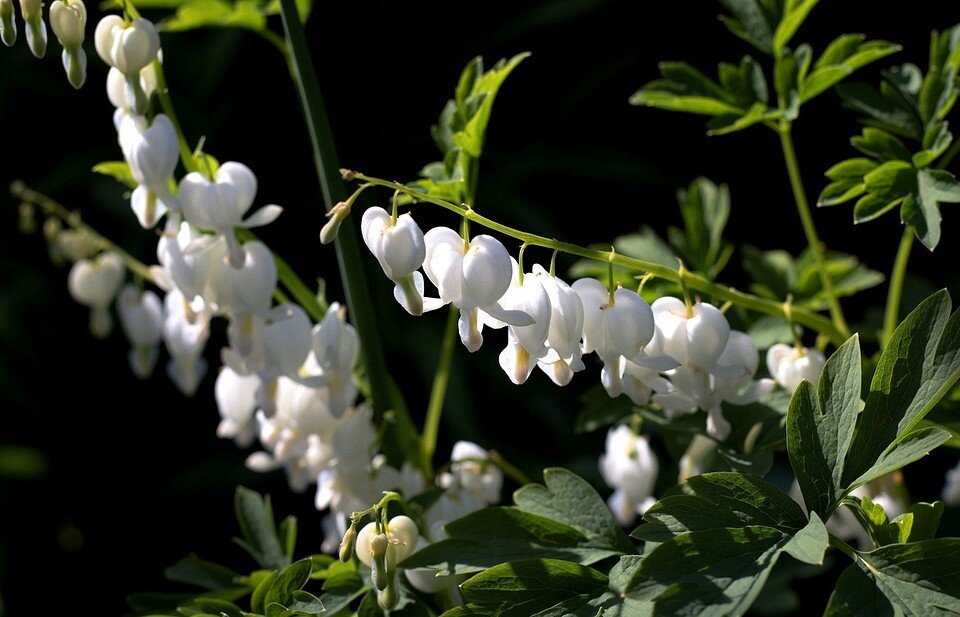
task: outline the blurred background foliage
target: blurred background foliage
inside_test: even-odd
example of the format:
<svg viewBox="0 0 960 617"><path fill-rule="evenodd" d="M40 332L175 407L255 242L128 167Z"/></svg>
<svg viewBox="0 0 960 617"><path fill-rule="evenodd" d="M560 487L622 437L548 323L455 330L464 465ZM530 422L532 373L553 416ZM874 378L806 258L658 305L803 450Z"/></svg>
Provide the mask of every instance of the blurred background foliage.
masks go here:
<svg viewBox="0 0 960 617"><path fill-rule="evenodd" d="M66 271L50 265L42 239L17 234L17 206L5 189L17 177L50 194L143 259L152 260L156 237L139 229L117 184L88 172L94 163L119 157L104 87L106 70L92 50L88 83L78 95L65 81L55 44L40 63L20 44L0 51L0 364L0 596L9 615L29 614L40 594L55 595L64 606L96 607L97 614L122 614L125 593L162 587L161 569L191 551L225 563L236 557L230 496L239 483L273 494L279 512L300 515L302 542L318 545L321 536L311 494L291 495L281 473L260 476L244 469L245 452L215 436L217 421L210 373L194 399L183 399L160 371L146 383L137 382L126 365L126 342L118 335L103 343L88 336L86 311L67 297ZM650 226L666 238L668 227L683 224L674 191L702 175L729 186L732 206L726 236L731 243L800 253L805 245L774 133L759 130L708 138L699 119L629 106L628 96L656 76L659 60L682 59L706 72L751 50L715 20L720 8L711 2L638 3L634 0L558 0L519 2L358 1L318 5L307 30L343 165L381 177L412 181L422 166L438 157L429 133L467 60L482 54L488 62L531 51L499 93L480 169L477 209L513 226L582 244L601 242ZM323 217L306 132L281 56L263 40L238 29L164 34L165 69L184 129L192 141L206 136L206 150L221 160L245 161L261 179L258 203L280 203L286 213L262 235L306 279L325 277L330 299L341 297L333 251L316 240ZM603 433L574 433L580 395L596 382L596 366L561 391L540 375L518 390L500 371L496 358L501 343L495 334L474 358L457 349L438 452L447 453L454 439L467 438L498 450L533 477L546 465L564 465L596 482ZM930 28L945 28L960 21L960 7L934 0L883 4L853 0L820 3L800 33L817 50L844 31L902 43L904 50L858 76L872 83L889 63L925 62ZM444 319L437 315L411 320L391 299L385 277L370 276L389 346L389 360L417 420L422 420ZM850 155L849 138L859 132L855 117L832 92L804 107L795 136L808 193L813 199L826 184L825 168ZM872 269L888 274L901 230L894 216L854 228L849 207L814 212L827 247L856 255ZM960 215L944 206L944 240L932 256L918 245L914 250L904 312L936 288L947 286L957 300ZM915 500L934 500L957 450L941 450L905 471ZM852 322L878 327L885 285L844 302ZM720 279L742 289L750 286L741 263L750 252L735 251ZM457 222L439 209L420 208L417 219L423 227ZM948 511L941 533L960 534L960 515ZM787 484L789 467L775 467L770 479ZM207 352L214 359L224 334L215 331ZM527 257L545 263L550 254L530 249Z"/></svg>

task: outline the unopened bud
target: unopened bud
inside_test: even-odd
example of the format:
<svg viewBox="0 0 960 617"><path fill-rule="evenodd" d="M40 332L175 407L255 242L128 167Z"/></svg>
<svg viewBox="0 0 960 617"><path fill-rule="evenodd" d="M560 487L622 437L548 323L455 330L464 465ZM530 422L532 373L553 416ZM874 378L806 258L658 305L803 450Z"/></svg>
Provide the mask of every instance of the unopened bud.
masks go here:
<svg viewBox="0 0 960 617"><path fill-rule="evenodd" d="M42 229L44 238L48 243L53 244L62 229L62 224L60 220L56 218L50 217L45 220Z"/></svg>
<svg viewBox="0 0 960 617"><path fill-rule="evenodd" d="M37 58L41 58L45 55L47 43L47 38L46 25L43 19L42 9L43 5L42 0L20 0L21 14L27 26L26 33L27 44L31 51Z"/></svg>
<svg viewBox="0 0 960 617"><path fill-rule="evenodd" d="M371 540L370 547L373 556L372 569L372 577L375 588L379 591L382 591L388 587L391 576L387 569L387 562L386 557L389 541L386 534L380 533Z"/></svg>
<svg viewBox="0 0 960 617"><path fill-rule="evenodd" d="M329 220L323 227L320 234L320 239L323 244L328 244L333 242L336 238L340 227L343 221L350 212L351 206L346 202L338 202L326 215Z"/></svg>
<svg viewBox="0 0 960 617"><path fill-rule="evenodd" d="M50 7L50 17L51 27L56 37L63 47L62 61L70 83L77 89L82 86L86 78L87 58L82 46L85 36L85 29L87 16L85 6L81 0L55 0Z"/></svg>
<svg viewBox="0 0 960 617"><path fill-rule="evenodd" d="M399 595L397 591L397 584L394 576L391 576L388 585L377 593L377 602L379 607L385 611L389 611L396 607L399 599Z"/></svg>
<svg viewBox="0 0 960 617"><path fill-rule="evenodd" d="M351 524L344 535L341 542L339 550L339 558L341 562L345 563L349 562L353 554L357 533L355 524Z"/></svg>
<svg viewBox="0 0 960 617"><path fill-rule="evenodd" d="M352 181L355 177L355 172L351 170L344 168L340 169L341 178L345 181Z"/></svg>
<svg viewBox="0 0 960 617"><path fill-rule="evenodd" d="M19 218L18 227L21 233L28 235L32 235L36 230L35 206L27 202L22 202L19 206L18 210Z"/></svg>
<svg viewBox="0 0 960 617"><path fill-rule="evenodd" d="M17 30L15 16L15 12L12 0L0 0L0 40L7 46L12 46L16 42L17 34Z"/></svg>

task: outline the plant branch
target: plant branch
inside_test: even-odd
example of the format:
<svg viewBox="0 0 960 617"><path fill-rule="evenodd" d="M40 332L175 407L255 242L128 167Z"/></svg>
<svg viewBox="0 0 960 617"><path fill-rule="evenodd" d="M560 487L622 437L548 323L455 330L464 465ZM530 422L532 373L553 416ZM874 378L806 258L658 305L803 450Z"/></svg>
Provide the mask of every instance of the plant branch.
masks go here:
<svg viewBox="0 0 960 617"><path fill-rule="evenodd" d="M901 305L903 286L905 279L906 270L915 236L915 232L912 226L906 225L899 245L890 279L888 294L885 310L884 324L880 342L882 347L886 346L899 322L899 316Z"/></svg>
<svg viewBox="0 0 960 617"><path fill-rule="evenodd" d="M429 476L431 472L441 417L451 370L453 356L456 345L459 311L451 305L449 312L437 368L432 387L421 439L422 466Z"/></svg>
<svg viewBox="0 0 960 617"><path fill-rule="evenodd" d="M828 301L832 320L838 331L846 338L850 336L850 331L828 273L825 266L824 251L815 226L801 177L791 134L791 123L782 121L777 128L789 177L797 208L808 244L815 257L822 285Z"/></svg>
<svg viewBox="0 0 960 617"><path fill-rule="evenodd" d="M617 253L593 249L518 230L481 215L468 206L455 204L426 194L398 183L368 176L358 172L343 170L344 176L405 193L417 201L431 203L451 211L469 221L529 244L559 251L568 254L643 270L658 278L674 282L680 282L681 276L678 270L654 262L633 258ZM766 299L715 283L699 275L684 270L683 281L689 288L764 314L787 317L783 302ZM847 338L829 319L808 309L792 306L789 310L793 321L827 336L836 345L842 344Z"/></svg>

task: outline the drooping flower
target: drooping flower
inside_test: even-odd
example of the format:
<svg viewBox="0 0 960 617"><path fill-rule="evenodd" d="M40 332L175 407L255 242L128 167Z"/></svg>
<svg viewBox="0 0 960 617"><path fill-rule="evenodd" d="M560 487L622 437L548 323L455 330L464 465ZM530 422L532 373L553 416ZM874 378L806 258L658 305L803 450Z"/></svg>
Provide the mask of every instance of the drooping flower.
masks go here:
<svg viewBox="0 0 960 617"><path fill-rule="evenodd" d="M141 291L132 285L126 285L121 291L117 299L117 306L122 328L131 344L132 348L129 355L129 361L134 374L144 380L151 375L156 364L159 354L159 344L161 339L164 320L162 300L152 291Z"/></svg>
<svg viewBox="0 0 960 617"><path fill-rule="evenodd" d="M100 254L95 260L81 259L74 264L68 276L68 287L71 295L75 300L91 309L90 330L93 335L99 338L106 338L112 330L112 320L109 309L123 281L126 269L122 260L116 252L107 251Z"/></svg>
<svg viewBox="0 0 960 617"><path fill-rule="evenodd" d="M480 309L494 318L511 325L529 325L534 322L530 316L521 312L505 310L498 302L510 286L512 275L511 258L505 247L496 239L488 235L474 236L468 244L454 230L438 226L425 234L426 255L423 267L427 276L438 289L441 304L452 303L461 310L459 325L460 338L469 351L473 352L479 349L483 341L481 330L483 325L479 313Z"/></svg>
<svg viewBox="0 0 960 617"><path fill-rule="evenodd" d="M108 72L106 87L108 98L119 113L114 114L115 128L119 129L119 125L123 118L130 114L135 114L134 109L136 101L129 98L125 75L117 68L111 67ZM141 69L139 76L139 86L148 100L157 89L157 78L154 66L152 63Z"/></svg>
<svg viewBox="0 0 960 617"><path fill-rule="evenodd" d="M43 0L20 0L21 15L26 25L26 38L30 51L38 58L42 58L45 54L47 43L47 33L42 11L43 7Z"/></svg>
<svg viewBox="0 0 960 617"><path fill-rule="evenodd" d="M725 367L719 360L726 347L730 333L730 326L722 312L711 304L698 301L688 308L684 301L674 297L661 297L656 300L651 307L658 327L663 335L663 351L677 360L681 365L726 377L739 377L739 367Z"/></svg>
<svg viewBox="0 0 960 617"><path fill-rule="evenodd" d="M95 47L99 55L108 65L117 69L125 76L127 93L127 99L132 102L131 108L134 113L142 115L147 111L148 100L140 82L140 71L155 60L160 49L159 33L153 23L143 18L136 18L129 22L117 15L108 15L100 21L95 31Z"/></svg>
<svg viewBox="0 0 960 617"><path fill-rule="evenodd" d="M269 248L259 241L250 241L239 247L241 261L235 267L228 264L213 265L208 286L218 310L236 319L246 314L263 315L270 310L273 294L277 284L278 274L275 258Z"/></svg>
<svg viewBox="0 0 960 617"><path fill-rule="evenodd" d="M426 310L438 308L442 304L431 298L426 307L424 301L424 285L423 276L418 270L423 263L426 256L426 247L423 233L409 213L398 216L395 220L385 209L378 207L371 207L364 212L361 223L361 233L365 243L380 264L386 276L395 283L394 296L404 309L412 315L420 315Z"/></svg>
<svg viewBox="0 0 960 617"><path fill-rule="evenodd" d="M390 519L387 523L385 531L389 540L386 556L387 569L392 571L401 562L414 552L419 540L419 531L415 522L409 517L401 515ZM377 533L377 523L369 522L358 534L356 544L356 553L361 562L369 568L373 563L373 552L371 548L371 542Z"/></svg>
<svg viewBox="0 0 960 617"><path fill-rule="evenodd" d="M646 438L638 436L625 424L609 431L607 435L605 452L601 457L599 463L601 473L605 481L614 491L608 501L608 505L620 524L624 526L630 525L638 515L646 511L655 501L652 495L659 470L659 465L656 457L650 448Z"/></svg>
<svg viewBox="0 0 960 617"><path fill-rule="evenodd" d="M167 366L167 374L182 393L187 396L192 396L196 391L207 369L206 361L201 356L209 335L210 312L202 298L198 297L188 300L176 287L166 293L164 301L164 320L163 337L168 352L171 358Z"/></svg>
<svg viewBox="0 0 960 617"><path fill-rule="evenodd" d="M0 39L8 47L15 44L17 36L17 30L13 0L0 0Z"/></svg>
<svg viewBox="0 0 960 617"><path fill-rule="evenodd" d="M449 471L439 475L438 484L441 488L457 490L477 498L485 505L491 505L499 502L503 481L503 473L497 466L490 461L490 453L475 443L464 441L458 441L454 446L451 454Z"/></svg>
<svg viewBox="0 0 960 617"><path fill-rule="evenodd" d="M581 341L583 334L584 312L583 305L579 295L563 280L550 274L540 264L534 264L532 274L539 280L549 299L551 314L546 344L548 353L537 360L537 365L556 385L563 386L568 384L575 373L583 369Z"/></svg>
<svg viewBox="0 0 960 617"><path fill-rule="evenodd" d="M504 309L529 315L532 320L531 324L515 326L507 324L499 320L483 318L486 324L496 328L507 326L508 332L507 347L499 354L499 364L513 384L521 385L527 380L540 359L548 354L546 343L549 334L552 314L550 297L538 276L531 273L521 278L517 262L511 258L513 269L513 281L499 303Z"/></svg>
<svg viewBox="0 0 960 617"><path fill-rule="evenodd" d="M179 197L183 215L190 223L199 228L215 230L225 238L229 249L230 262L237 269L243 264L243 255L234 232L235 227L252 228L269 224L281 214L282 208L276 205L266 205L247 217L243 218L253 204L257 191L257 178L247 166L237 162L226 162L218 168L212 180L198 172L190 172L179 183Z"/></svg>
<svg viewBox="0 0 960 617"><path fill-rule="evenodd" d="M793 393L801 382L805 380L816 386L821 372L826 362L824 355L816 349L779 344L774 344L768 351L766 358L768 370L776 382L788 392Z"/></svg>
<svg viewBox="0 0 960 617"><path fill-rule="evenodd" d="M87 58L82 46L85 36L85 30L87 15L86 9L82 0L56 0L51 4L49 13L52 30L63 48L62 61L70 83L78 89L82 86L86 78Z"/></svg>
<svg viewBox="0 0 960 617"><path fill-rule="evenodd" d="M168 218L164 232L160 237L157 247L157 255L160 266L152 269L154 277L160 287L168 291L176 286L189 301L201 296L209 304L216 304L217 298L211 283L219 278L218 269L225 268L226 242L218 236L203 235L188 223L179 221L174 218Z"/></svg>
<svg viewBox="0 0 960 617"><path fill-rule="evenodd" d="M311 330L312 352L308 358L305 371L313 383L323 385L330 411L336 417L341 417L355 402L358 391L353 375L360 349L358 336L354 327L346 322L346 309L337 303L332 303L328 309L324 319Z"/></svg>
<svg viewBox="0 0 960 617"><path fill-rule="evenodd" d="M217 429L217 437L234 439L240 447L246 447L251 443L256 435L256 425L254 414L257 407L257 393L261 386L260 378L256 374L242 375L225 365L218 374L215 384L214 393L221 420Z"/></svg>
<svg viewBox="0 0 960 617"><path fill-rule="evenodd" d="M131 206L143 229L152 228L167 211L177 209L177 202L169 188L179 157L179 141L172 122L165 114L157 114L150 124L142 116L128 115L122 119L119 129L119 143L132 174L138 185L131 195Z"/></svg>

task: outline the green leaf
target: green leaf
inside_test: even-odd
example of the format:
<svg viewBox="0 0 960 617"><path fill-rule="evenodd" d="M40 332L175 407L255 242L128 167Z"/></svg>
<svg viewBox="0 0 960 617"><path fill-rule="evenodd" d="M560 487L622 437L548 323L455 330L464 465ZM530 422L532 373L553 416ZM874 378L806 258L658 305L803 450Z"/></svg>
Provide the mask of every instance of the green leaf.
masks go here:
<svg viewBox="0 0 960 617"><path fill-rule="evenodd" d="M265 605L276 603L286 606L293 600L294 592L301 590L310 578L313 563L307 558L294 563L280 572L275 581L266 592L264 598Z"/></svg>
<svg viewBox="0 0 960 617"><path fill-rule="evenodd" d="M763 5L757 0L720 0L720 4L730 12L732 16L721 16L722 22L732 33L764 52L770 54L774 52L773 38L775 25L779 20L779 15L769 16Z"/></svg>
<svg viewBox="0 0 960 617"><path fill-rule="evenodd" d="M164 575L170 581L188 584L205 589L213 590L238 587L237 579L239 575L227 567L201 559L195 555L191 554L166 569Z"/></svg>
<svg viewBox="0 0 960 617"><path fill-rule="evenodd" d="M921 458L950 439L950 432L934 427L927 427L913 430L899 436L896 441L885 450L870 469L851 483L855 487L899 469Z"/></svg>
<svg viewBox="0 0 960 617"><path fill-rule="evenodd" d="M708 134L713 136L724 135L742 130L767 120L773 119L777 116L776 112L771 112L764 103L757 102L750 106L745 112L737 114L724 114L717 117L708 123Z"/></svg>
<svg viewBox="0 0 960 617"><path fill-rule="evenodd" d="M862 130L862 135L853 137L850 141L854 147L864 153L880 161L904 161L909 163L911 159L911 154L902 141L884 130L867 127Z"/></svg>
<svg viewBox="0 0 960 617"><path fill-rule="evenodd" d="M790 536L774 528L762 526L749 526L740 528L718 528L687 532L663 542L643 558L627 590L630 598L654 601L656 614L713 616L728 615L743 615L758 595L781 551L790 540Z"/></svg>
<svg viewBox="0 0 960 617"><path fill-rule="evenodd" d="M232 2L225 0L189 0L179 6L173 16L160 23L161 30L169 32L179 32L208 27L240 28L256 31L260 31L266 28L266 17L258 0L236 0Z"/></svg>
<svg viewBox="0 0 960 617"><path fill-rule="evenodd" d="M894 544L858 554L859 559L842 574L825 614L835 616L858 615L883 615L906 614L910 615L953 614L960 612L960 578L956 574L960 569L960 539L947 538L903 544Z"/></svg>
<svg viewBox="0 0 960 617"><path fill-rule="evenodd" d="M544 485L530 484L523 486L514 493L513 498L518 508L526 512L544 517L568 525L584 535L593 546L621 553L633 553L635 549L612 515L609 508L593 487L589 483L566 469L558 468L546 468L544 472Z"/></svg>
<svg viewBox="0 0 960 617"><path fill-rule="evenodd" d="M915 107L911 105L898 93L888 90L882 92L871 86L863 83L840 84L836 90L847 107L864 114L863 123L904 137L920 140L924 130L922 121L917 115Z"/></svg>
<svg viewBox="0 0 960 617"><path fill-rule="evenodd" d="M460 574L477 572L504 562L539 558L560 559L588 565L619 553L615 550L596 547L596 543L572 527L513 507L492 507L472 513L445 526L448 539L430 545L407 558L401 565L405 568L430 568L446 574Z"/></svg>
<svg viewBox="0 0 960 617"><path fill-rule="evenodd" d="M843 462L850 446L860 404L861 374L861 358L858 335L853 335L827 360L816 388L808 382L800 383L791 400L787 417L787 447L791 463L802 491L807 509L827 519L838 504L845 487L842 482Z"/></svg>
<svg viewBox="0 0 960 617"><path fill-rule="evenodd" d="M816 512L812 512L809 523L787 542L782 550L802 563L813 565L822 565L829 545L829 537L826 527Z"/></svg>
<svg viewBox="0 0 960 617"><path fill-rule="evenodd" d="M290 563L278 537L269 498L262 497L254 491L238 486L235 496L235 513L244 538L234 540L240 545L263 567L269 569L283 569Z"/></svg>
<svg viewBox="0 0 960 617"><path fill-rule="evenodd" d="M951 302L948 294L944 289L924 300L898 327L880 356L863 411L859 414L856 429L844 470L843 481L852 490L859 478L871 476L870 469L884 456L894 456L891 446L905 440L928 412L948 391L960 375L960 319L957 314L950 316Z"/></svg>
<svg viewBox="0 0 960 617"><path fill-rule="evenodd" d="M92 169L93 172L111 177L128 188L134 189L139 185L134 178L128 164L124 161L105 161L95 165Z"/></svg>
<svg viewBox="0 0 960 617"><path fill-rule="evenodd" d="M946 170L922 169L917 174L917 194L908 209L906 200L901 212L901 216L905 223L913 226L917 236L925 246L931 250L935 248L940 238L940 202L960 203L960 183Z"/></svg>
<svg viewBox="0 0 960 617"><path fill-rule="evenodd" d="M723 232L729 218L731 207L729 191L726 185L717 185L706 178L701 177L694 180L687 189L678 191L677 197L684 224L684 228L680 244L673 243L689 264L697 270L715 275L720 271L714 266L720 257L727 249L729 245L723 239Z"/></svg>
<svg viewBox="0 0 960 617"><path fill-rule="evenodd" d="M461 590L466 601L475 604L502 606L506 608L501 615L531 615L567 600L600 596L608 587L608 577L594 569L565 561L548 559L535 559L501 564L479 573L461 585Z"/></svg>
<svg viewBox="0 0 960 617"><path fill-rule="evenodd" d="M251 595L251 612L264 614L266 605L266 598L272 587L276 581L278 576L276 572L269 572L260 582L253 591Z"/></svg>
<svg viewBox="0 0 960 617"><path fill-rule="evenodd" d="M469 95L465 99L465 104L461 109L461 113L469 109L469 116L465 115L463 127L453 134L453 143L464 150L475 159L480 157L494 100L502 84L513 70L525 59L531 54L521 53L508 60L504 59L499 61L493 68L473 80L473 86Z"/></svg>
<svg viewBox="0 0 960 617"><path fill-rule="evenodd" d="M861 34L844 34L832 41L814 65L810 73L801 83L800 92L801 101L805 102L815 97L841 81L860 68L885 57L900 50L899 46L883 40L865 41L865 36Z"/></svg>
<svg viewBox="0 0 960 617"><path fill-rule="evenodd" d="M641 540L659 542L687 532L719 528L763 525L788 534L794 533L807 525L807 519L799 505L781 490L758 477L734 472L715 472L692 477L667 492L663 498L648 509L642 517L646 522L630 535Z"/></svg>
<svg viewBox="0 0 960 617"><path fill-rule="evenodd" d="M774 32L773 39L773 50L779 50L786 46L810 12L817 4L819 0L801 0L793 5L786 13Z"/></svg>

